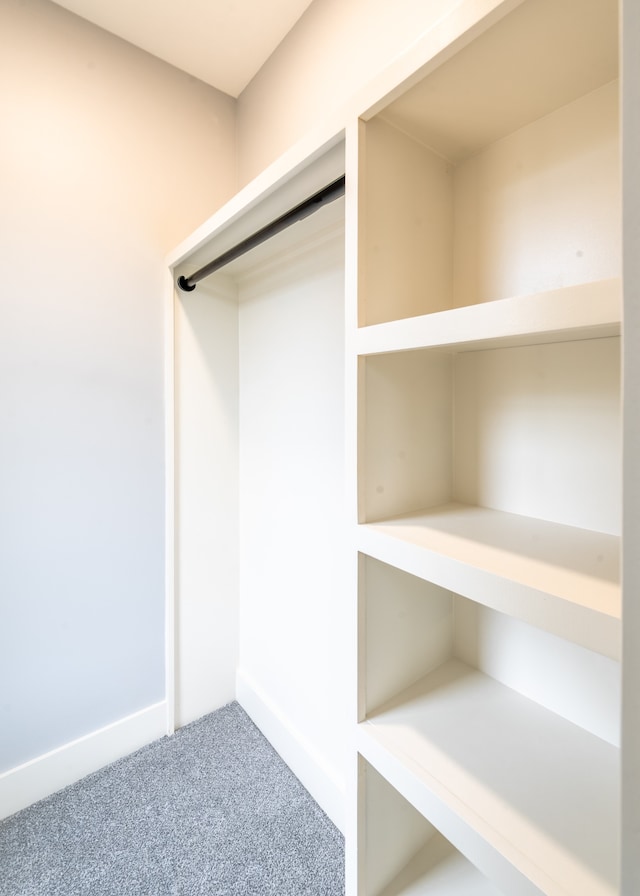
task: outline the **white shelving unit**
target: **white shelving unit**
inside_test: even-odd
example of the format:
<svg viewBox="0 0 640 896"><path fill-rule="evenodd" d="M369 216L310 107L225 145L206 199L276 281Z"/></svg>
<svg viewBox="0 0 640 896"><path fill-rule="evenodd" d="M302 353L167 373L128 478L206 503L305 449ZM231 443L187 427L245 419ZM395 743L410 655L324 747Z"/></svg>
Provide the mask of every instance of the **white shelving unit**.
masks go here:
<svg viewBox="0 0 640 896"><path fill-rule="evenodd" d="M619 892L620 782L621 295L617 23L615 2L561 3L524 0L472 39L463 41L363 117L359 132L359 227L358 326L353 343L358 360L359 660L359 848L357 896L381 896L388 883L367 857L376 854L407 813L407 804L430 826L422 828L415 854L441 845L473 869L466 893L615 896ZM413 861L400 847L386 850L394 894L458 892L434 864L415 878Z"/></svg>
<svg viewBox="0 0 640 896"><path fill-rule="evenodd" d="M302 779L321 804L327 791L323 750L341 725L322 692L322 676L338 665L337 622L322 644L332 643L332 664L304 664L315 643L316 610L357 603L349 652L354 670L330 687L356 695L355 731L342 732L351 752L346 812L347 896L634 896L633 805L637 767L624 751L639 723L633 679L633 630L633 519L627 497L638 475L628 449L622 467L622 406L632 392L621 384L622 340L627 371L635 364L622 314L632 300L622 265L617 0L463 0L336 117L340 127L309 138L220 212L174 255L174 273L188 273L346 171L346 199L213 278L208 295L238 301L241 338L239 456L241 595L255 594L244 656L257 685L292 684L305 740L282 752L298 760L308 745L317 769ZM303 359L294 346L312 345L315 334L299 307L330 268L337 294L344 236L345 331L320 334L317 359L323 371L292 387L293 403L271 401L263 384L273 381L285 397ZM330 441L331 465L311 413L306 419L307 442L294 445L292 420L311 402L324 409L323 383L338 367L326 354L344 337L346 512L342 518L335 490L338 426ZM272 667L260 640L270 612L289 622ZM277 316L254 317L250 303L264 286ZM345 600L321 573L340 567ZM262 730L280 732L265 701ZM633 444L633 414L626 407L626 444ZM273 489L264 478L266 458L277 470Z"/></svg>

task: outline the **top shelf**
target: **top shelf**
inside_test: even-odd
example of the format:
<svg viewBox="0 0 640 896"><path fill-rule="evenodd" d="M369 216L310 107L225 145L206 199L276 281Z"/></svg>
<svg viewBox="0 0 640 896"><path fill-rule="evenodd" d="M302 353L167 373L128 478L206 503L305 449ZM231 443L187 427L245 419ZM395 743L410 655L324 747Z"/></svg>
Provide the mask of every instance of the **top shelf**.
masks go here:
<svg viewBox="0 0 640 896"><path fill-rule="evenodd" d="M615 0L526 0L375 114L365 118L360 131L360 219L358 318L361 327L527 296L553 300L564 289L619 278L621 267L620 129L618 104L617 7Z"/></svg>

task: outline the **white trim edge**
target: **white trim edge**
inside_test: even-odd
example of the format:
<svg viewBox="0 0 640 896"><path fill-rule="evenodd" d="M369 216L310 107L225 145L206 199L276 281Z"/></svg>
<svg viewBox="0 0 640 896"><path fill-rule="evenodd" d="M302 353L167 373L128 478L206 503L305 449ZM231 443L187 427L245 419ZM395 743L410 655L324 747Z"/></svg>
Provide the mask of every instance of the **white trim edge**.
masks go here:
<svg viewBox="0 0 640 896"><path fill-rule="evenodd" d="M173 273L170 269L165 275L164 328L164 392L165 440L165 647L166 734L171 735L175 730L176 700L176 592L175 569L176 532L175 509L175 415L176 411L175 392L175 298Z"/></svg>
<svg viewBox="0 0 640 896"><path fill-rule="evenodd" d="M0 818L5 818L52 794L164 735L166 728L166 700L155 704L75 740L12 769L0 774Z"/></svg>
<svg viewBox="0 0 640 896"><path fill-rule="evenodd" d="M314 799L339 830L344 833L345 817L345 790L344 785L311 743L301 733L290 720L264 693L250 676L242 670L237 670L236 695L238 702Z"/></svg>

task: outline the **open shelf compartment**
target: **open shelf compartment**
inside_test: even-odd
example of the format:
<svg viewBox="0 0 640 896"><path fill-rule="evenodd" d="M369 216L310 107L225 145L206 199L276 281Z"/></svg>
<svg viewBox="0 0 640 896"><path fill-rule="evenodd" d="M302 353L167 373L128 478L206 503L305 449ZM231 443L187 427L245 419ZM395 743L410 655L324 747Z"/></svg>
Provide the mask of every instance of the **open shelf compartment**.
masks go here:
<svg viewBox="0 0 640 896"><path fill-rule="evenodd" d="M383 846L378 829L402 815L400 798L448 844L491 886L510 896L619 896L621 654L621 218L617 0L527 0L505 4L482 25L465 34L362 116L358 132L358 204L357 324L352 337L358 361L358 523L355 540L360 556L357 750L381 781L359 823L375 835L358 845L369 856ZM403 893L411 856L392 846L398 862L387 882ZM373 855L360 876L367 882Z"/></svg>
<svg viewBox="0 0 640 896"><path fill-rule="evenodd" d="M617 892L617 860L619 833L619 668L616 662L481 606L369 557L360 557L360 614L363 621L359 658L360 700L359 751L393 786L399 788L426 817L496 883L507 879L510 867L541 892L554 896L614 896ZM539 892L511 882L505 893Z"/></svg>
<svg viewBox="0 0 640 896"><path fill-rule="evenodd" d="M406 800L377 773L374 767L360 758L359 778L365 822L363 836L369 849L363 851L362 896L435 896L445 893L449 896L505 896L449 842Z"/></svg>
<svg viewBox="0 0 640 896"><path fill-rule="evenodd" d="M360 506L359 549L477 600L521 615L524 619L611 656L618 657L620 630L619 542L620 530L620 380L619 337L461 352L436 349L393 352L360 358Z"/></svg>
<svg viewBox="0 0 640 896"><path fill-rule="evenodd" d="M364 232L361 245L362 289L359 306L360 327L477 304L586 284L620 276L620 222L617 20L616 0L586 0L578 5L554 0L526 0L363 124L362 169Z"/></svg>

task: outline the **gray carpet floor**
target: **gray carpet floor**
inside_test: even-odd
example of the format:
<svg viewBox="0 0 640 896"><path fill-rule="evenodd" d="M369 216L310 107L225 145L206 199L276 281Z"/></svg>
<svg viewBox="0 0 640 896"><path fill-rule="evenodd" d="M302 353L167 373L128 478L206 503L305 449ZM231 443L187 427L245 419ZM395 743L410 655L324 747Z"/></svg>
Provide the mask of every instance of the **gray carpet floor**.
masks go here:
<svg viewBox="0 0 640 896"><path fill-rule="evenodd" d="M236 702L150 745L0 823L0 895L5 896L215 896L339 896L344 893L344 843L342 837Z"/></svg>

